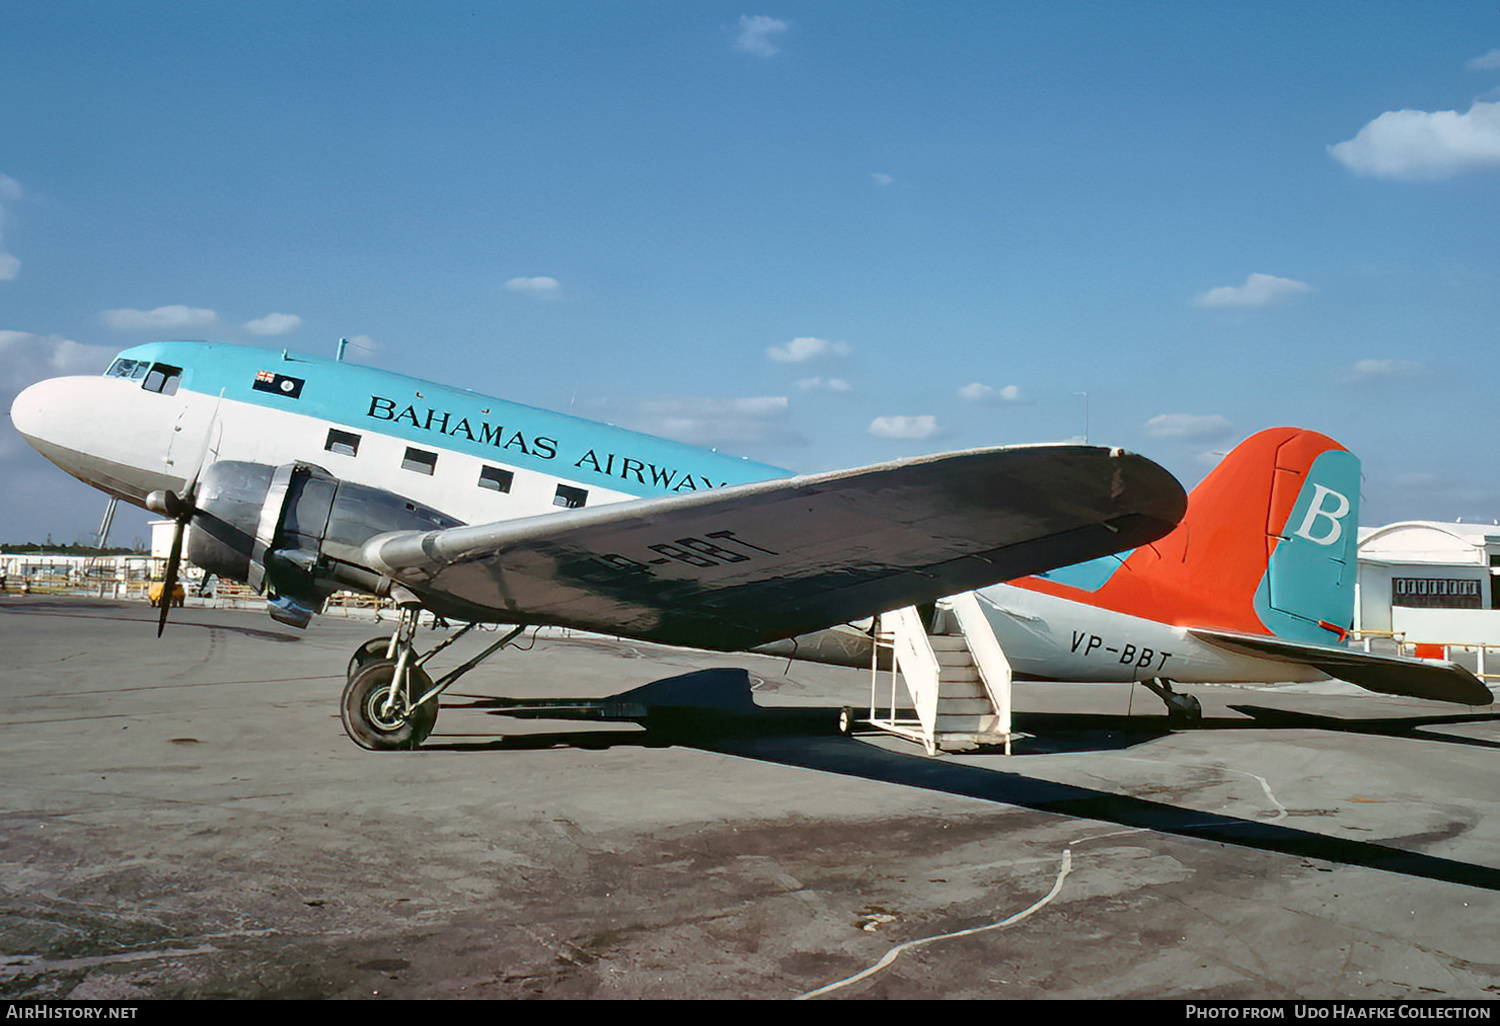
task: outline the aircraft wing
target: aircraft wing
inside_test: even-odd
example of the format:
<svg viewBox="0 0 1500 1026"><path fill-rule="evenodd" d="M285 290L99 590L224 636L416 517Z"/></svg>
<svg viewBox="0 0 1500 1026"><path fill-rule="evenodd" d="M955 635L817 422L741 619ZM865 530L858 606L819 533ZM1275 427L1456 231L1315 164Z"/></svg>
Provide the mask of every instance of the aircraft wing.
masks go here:
<svg viewBox="0 0 1500 1026"><path fill-rule="evenodd" d="M1186 509L1183 489L1170 474L1144 457L1095 446L1047 445L982 449L892 462L865 468L765 481L685 495L632 501L492 524L384 534L364 545L365 559L433 610L453 619L571 626L603 633L695 647L736 650L1144 544L1171 530Z"/></svg>
<svg viewBox="0 0 1500 1026"><path fill-rule="evenodd" d="M1234 652L1265 657L1312 666L1330 676L1378 693L1451 702L1474 706L1492 704L1493 696L1487 686L1469 670L1452 662L1421 659L1291 642L1276 638L1193 628L1189 632L1196 637Z"/></svg>

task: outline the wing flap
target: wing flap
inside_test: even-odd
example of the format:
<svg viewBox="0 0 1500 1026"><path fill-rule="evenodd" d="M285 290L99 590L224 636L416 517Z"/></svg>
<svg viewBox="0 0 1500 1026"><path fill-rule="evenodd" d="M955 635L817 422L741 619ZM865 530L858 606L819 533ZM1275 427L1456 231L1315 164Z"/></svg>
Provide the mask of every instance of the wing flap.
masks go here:
<svg viewBox="0 0 1500 1026"><path fill-rule="evenodd" d="M1080 446L1016 446L924 457L853 470L760 482L682 496L641 500L493 524L379 536L364 547L370 562L444 615L467 619L566 625L636 638L709 648L740 649L1145 543L1169 531L1185 511L1185 494L1172 476L1149 460L1117 450Z"/></svg>
<svg viewBox="0 0 1500 1026"><path fill-rule="evenodd" d="M1251 636L1196 628L1190 630L1191 635L1234 652L1273 658L1311 666L1330 676L1378 693L1479 706L1491 704L1494 698L1488 687L1469 670L1452 662L1429 660L1290 642L1271 637Z"/></svg>

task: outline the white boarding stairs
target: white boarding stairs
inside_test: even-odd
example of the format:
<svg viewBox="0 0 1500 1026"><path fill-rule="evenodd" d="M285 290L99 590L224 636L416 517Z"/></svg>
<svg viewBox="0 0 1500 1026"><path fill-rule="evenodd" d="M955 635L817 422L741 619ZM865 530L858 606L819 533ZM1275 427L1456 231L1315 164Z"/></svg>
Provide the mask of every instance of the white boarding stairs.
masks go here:
<svg viewBox="0 0 1500 1026"><path fill-rule="evenodd" d="M938 601L931 634L914 606L882 614L877 621L877 644L872 669L869 724L922 744L928 754L970 750L981 746L1004 745L1009 755L1009 743L1020 735L1012 733L1011 668L973 592L967 592ZM880 654L883 647L892 649L888 704L885 716L876 712ZM904 678L917 718L896 718L896 676Z"/></svg>

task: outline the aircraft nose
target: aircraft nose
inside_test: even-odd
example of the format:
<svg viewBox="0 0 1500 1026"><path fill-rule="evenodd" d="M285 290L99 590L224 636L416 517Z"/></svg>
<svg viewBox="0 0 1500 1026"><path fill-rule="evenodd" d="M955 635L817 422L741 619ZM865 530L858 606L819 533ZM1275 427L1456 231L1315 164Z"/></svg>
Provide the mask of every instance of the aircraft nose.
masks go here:
<svg viewBox="0 0 1500 1026"><path fill-rule="evenodd" d="M113 438L119 434L118 426L105 420L105 396L98 394L97 384L106 379L87 377L63 377L43 380L23 389L13 401L10 412L13 425L32 447L55 463L72 472L73 454L109 448Z"/></svg>
<svg viewBox="0 0 1500 1026"><path fill-rule="evenodd" d="M57 409L58 378L35 383L22 390L15 398L11 405L10 416L17 431L30 442L38 440L46 441L53 432L49 432L49 420L53 418Z"/></svg>
<svg viewBox="0 0 1500 1026"><path fill-rule="evenodd" d="M139 504L151 490L182 487L180 476L172 474L170 452L182 403L123 379L100 376L75 376L43 380L22 390L11 404L11 420L18 432L43 456L80 480Z"/></svg>

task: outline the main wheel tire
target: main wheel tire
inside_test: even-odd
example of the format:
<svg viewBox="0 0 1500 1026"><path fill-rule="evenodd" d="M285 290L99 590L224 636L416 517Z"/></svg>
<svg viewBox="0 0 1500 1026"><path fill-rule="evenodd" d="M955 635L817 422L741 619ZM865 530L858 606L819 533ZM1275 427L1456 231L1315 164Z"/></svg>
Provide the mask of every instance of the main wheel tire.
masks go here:
<svg viewBox="0 0 1500 1026"><path fill-rule="evenodd" d="M360 747L373 751L414 750L430 735L438 715L438 705L435 699L413 709L409 706L414 695L397 692L395 706L388 712L383 709L395 670L395 662L382 658L367 665L352 677L344 690L341 703L341 718L347 734ZM431 687L431 680L420 668L410 667L408 687L418 698Z"/></svg>
<svg viewBox="0 0 1500 1026"><path fill-rule="evenodd" d="M390 636L384 636L370 639L357 648L350 659L346 673L347 680L351 680L364 668L374 661L385 659L389 650Z"/></svg>

